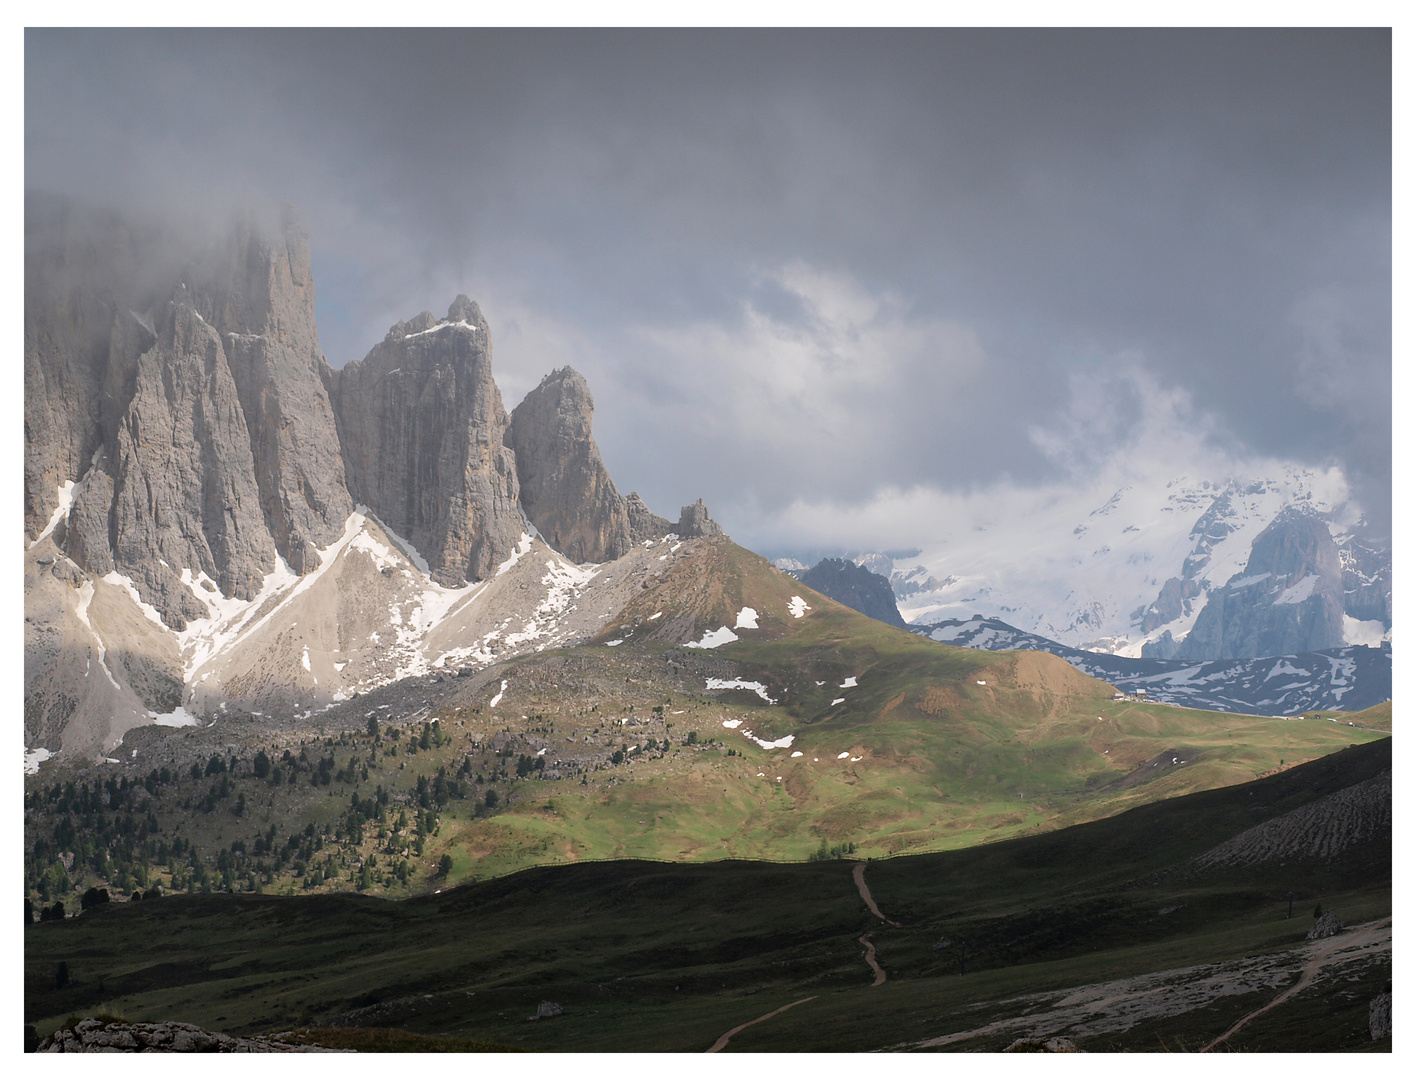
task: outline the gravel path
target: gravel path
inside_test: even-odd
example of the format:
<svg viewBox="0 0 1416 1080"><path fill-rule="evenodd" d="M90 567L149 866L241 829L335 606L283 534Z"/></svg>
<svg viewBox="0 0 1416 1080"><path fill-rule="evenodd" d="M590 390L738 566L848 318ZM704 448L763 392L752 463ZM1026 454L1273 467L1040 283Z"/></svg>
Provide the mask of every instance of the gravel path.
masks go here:
<svg viewBox="0 0 1416 1080"><path fill-rule="evenodd" d="M870 940L871 934L865 934L857 940L866 947L865 960L876 976L871 986L878 986L884 983L887 978L886 971L877 963L874 945Z"/></svg>

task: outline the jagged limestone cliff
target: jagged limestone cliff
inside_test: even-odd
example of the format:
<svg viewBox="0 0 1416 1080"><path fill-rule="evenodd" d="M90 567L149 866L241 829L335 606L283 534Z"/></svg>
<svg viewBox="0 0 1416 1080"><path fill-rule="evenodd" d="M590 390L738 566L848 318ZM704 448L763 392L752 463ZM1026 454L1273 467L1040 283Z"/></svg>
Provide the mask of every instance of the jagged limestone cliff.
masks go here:
<svg viewBox="0 0 1416 1080"><path fill-rule="evenodd" d="M384 339L363 359L332 375L330 384L350 492L390 528L413 544L426 560L435 581L450 586L484 578L514 550L524 529L514 455L503 443L509 420L492 374L488 326L476 304L460 295L440 322L429 311L392 327Z"/></svg>

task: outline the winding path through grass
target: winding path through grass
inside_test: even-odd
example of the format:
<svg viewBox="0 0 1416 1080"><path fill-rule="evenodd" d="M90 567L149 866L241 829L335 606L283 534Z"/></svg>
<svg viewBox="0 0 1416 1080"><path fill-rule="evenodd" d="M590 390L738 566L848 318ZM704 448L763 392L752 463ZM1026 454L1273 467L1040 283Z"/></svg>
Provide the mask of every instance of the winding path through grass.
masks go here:
<svg viewBox="0 0 1416 1080"><path fill-rule="evenodd" d="M878 986L884 983L887 978L886 972L880 965L876 959L874 945L870 940L871 934L865 934L857 940L866 947L865 960L876 975L872 986Z"/></svg>
<svg viewBox="0 0 1416 1080"><path fill-rule="evenodd" d="M901 924L885 917L877 905L865 881L866 862L857 862L853 869L853 878L862 898L871 912L883 921L898 928Z"/></svg>
<svg viewBox="0 0 1416 1080"><path fill-rule="evenodd" d="M735 1027L719 1037L705 1053L714 1053L723 1049L732 1037L746 1028L767 1020L795 1006L815 999L817 995L789 1003L757 1018Z"/></svg>
<svg viewBox="0 0 1416 1080"><path fill-rule="evenodd" d="M1390 945L1390 933L1382 935L1381 930L1389 930L1392 919L1387 919L1365 924L1327 939L1317 946L1308 960L1300 970L1298 981L1269 1003L1243 1017L1220 1036L1201 1048L1200 1052L1207 1052L1226 1040L1256 1017L1274 1008L1311 985L1320 971L1341 953L1353 950L1363 950Z"/></svg>

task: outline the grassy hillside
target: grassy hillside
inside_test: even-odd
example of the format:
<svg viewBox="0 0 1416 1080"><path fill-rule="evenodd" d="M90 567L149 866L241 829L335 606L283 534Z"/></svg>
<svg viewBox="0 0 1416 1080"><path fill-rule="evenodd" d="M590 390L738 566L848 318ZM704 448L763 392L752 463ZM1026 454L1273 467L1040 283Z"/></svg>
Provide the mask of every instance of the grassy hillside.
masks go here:
<svg viewBox="0 0 1416 1080"><path fill-rule="evenodd" d="M870 915L846 861L785 865L745 862L667 864L627 861L538 868L401 902L349 894L290 898L233 895L183 896L103 907L76 919L30 926L25 943L25 1018L43 1034L70 1016L105 1011L133 1020L177 1019L239 1034L333 1025L386 1028L544 1050L705 1050L729 1030L790 1004L792 1008L734 1035L726 1051L898 1049L987 1028L942 1048L1001 1049L1014 1039L1028 1009L1057 1012L1071 987L1203 964L1219 972L1268 956L1267 981L1191 1001L1172 991L1217 981L1178 975L1144 1000L1173 1002L1100 1031L1082 1021L1047 1033L1075 1035L1085 1049L1196 1049L1291 983L1297 961L1284 958L1311 925L1313 904L1336 909L1349 924L1390 915L1390 836L1342 848L1322 859L1188 873L1188 860L1240 831L1391 769L1390 740L1340 752L1267 778L1142 806L1105 820L974 848L871 863L863 876L889 924ZM1365 1035L1367 1001L1391 979L1390 948L1371 952L1252 1024L1226 1046L1237 1050L1390 1049ZM863 956L867 943L889 978L878 986ZM541 1001L556 1001L565 1015L531 1022ZM1296 917L1286 918L1288 891L1296 894ZM61 961L68 981L55 985Z"/></svg>
<svg viewBox="0 0 1416 1080"><path fill-rule="evenodd" d="M1046 653L961 650L895 629L836 604L725 539L701 544L644 587L597 644L533 654L466 678L438 676L387 687L305 722L234 716L206 729L148 730L126 741L120 763L78 773L51 768L27 782L28 889L36 903L73 896L87 887L325 891L354 888L376 895L400 896L550 863L619 858L804 860L845 849L860 857L960 848L1104 817L1146 802L1265 776L1382 734L1323 720L1280 720L1111 701L1111 689ZM725 626L738 638L711 650L684 647ZM254 775L258 749L274 762L274 772ZM737 625L744 607L755 611L756 630ZM710 684L751 683L762 689L709 689ZM795 596L810 609L793 615Z"/></svg>
<svg viewBox="0 0 1416 1080"><path fill-rule="evenodd" d="M1349 712L1338 710L1328 710L1311 712L1303 714L1303 719L1313 721L1323 721L1341 726L1392 733L1392 701L1387 701L1361 711Z"/></svg>

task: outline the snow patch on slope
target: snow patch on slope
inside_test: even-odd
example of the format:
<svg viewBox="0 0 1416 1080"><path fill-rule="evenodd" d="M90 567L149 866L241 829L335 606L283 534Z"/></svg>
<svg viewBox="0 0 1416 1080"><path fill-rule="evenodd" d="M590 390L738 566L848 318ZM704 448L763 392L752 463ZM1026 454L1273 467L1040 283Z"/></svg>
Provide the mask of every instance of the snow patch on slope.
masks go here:
<svg viewBox="0 0 1416 1080"><path fill-rule="evenodd" d="M73 480L67 480L57 488L58 505L45 527L35 539L28 544L28 548L32 549L51 534L61 521L66 519L69 511L80 489Z"/></svg>
<svg viewBox="0 0 1416 1080"><path fill-rule="evenodd" d="M121 688L106 664L106 646L89 619L88 610L94 596L94 586L92 581L84 580L78 591L78 603L76 609L76 615L92 635L97 645L98 650L97 659L109 681L116 690Z"/></svg>
<svg viewBox="0 0 1416 1080"><path fill-rule="evenodd" d="M706 679L706 689L739 689L752 690L767 703L775 705L778 701L768 695L766 687L760 682L739 679L725 680L711 677Z"/></svg>
<svg viewBox="0 0 1416 1080"><path fill-rule="evenodd" d="M706 631L699 641L684 643L683 648L712 649L739 639L737 635L725 625L716 630Z"/></svg>
<svg viewBox="0 0 1416 1080"><path fill-rule="evenodd" d="M1377 647L1390 638L1390 633L1379 620L1360 621L1345 614L1343 618L1344 640L1347 645L1362 645L1370 647Z"/></svg>

